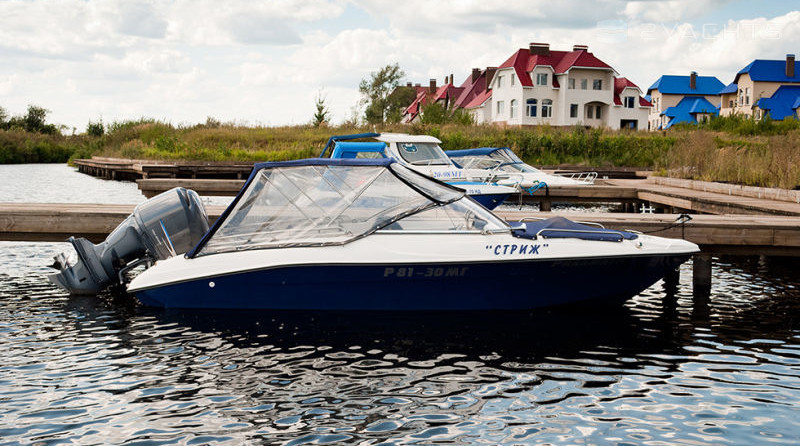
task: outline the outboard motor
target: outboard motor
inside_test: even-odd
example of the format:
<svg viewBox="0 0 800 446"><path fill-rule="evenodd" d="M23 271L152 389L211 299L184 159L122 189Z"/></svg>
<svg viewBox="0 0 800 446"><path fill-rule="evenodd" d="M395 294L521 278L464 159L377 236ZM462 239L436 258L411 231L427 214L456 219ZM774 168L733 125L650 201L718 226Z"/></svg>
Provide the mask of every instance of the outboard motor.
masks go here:
<svg viewBox="0 0 800 446"><path fill-rule="evenodd" d="M63 252L55 257L55 263L51 266L61 271L49 276L50 281L74 294L95 294L107 287L125 282L123 273L141 264L148 264L187 252L197 244L209 228L208 218L204 207L196 192L182 188L174 188L137 205L132 214L123 221L102 243L95 245L83 238L69 237L69 241L77 253L77 260L71 265Z"/></svg>

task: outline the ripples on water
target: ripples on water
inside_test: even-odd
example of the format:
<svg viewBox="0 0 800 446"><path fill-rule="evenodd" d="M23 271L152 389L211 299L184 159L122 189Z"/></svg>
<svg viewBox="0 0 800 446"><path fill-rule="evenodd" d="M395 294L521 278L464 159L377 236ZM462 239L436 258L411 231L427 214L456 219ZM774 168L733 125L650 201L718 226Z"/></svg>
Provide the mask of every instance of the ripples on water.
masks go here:
<svg viewBox="0 0 800 446"><path fill-rule="evenodd" d="M477 444L599 444L638 445L797 444L800 430L795 426L800 399L800 334L795 323L798 315L797 262L751 258L721 259L715 263L713 292L708 300L691 298L691 265L682 267L681 284L670 299L660 283L618 308L603 311L571 309L521 314L488 315L205 312L158 311L139 307L128 295L70 298L46 282L46 259L68 247L64 244L0 243L0 444L240 444L244 443Z"/></svg>
<svg viewBox="0 0 800 446"><path fill-rule="evenodd" d="M71 248L65 243L0 243L0 445L31 444L370 444L735 445L800 444L800 429L795 427L800 401L800 306L797 273L800 260L737 258L715 259L714 285L709 299L691 298L691 264L682 267L680 287L665 291L661 282L615 310L569 309L513 314L375 314L260 312L168 312L140 308L130 296L69 297L46 281L51 256ZM2 201L139 203L144 199L132 183L109 182L82 175L63 165L42 166L0 166Z"/></svg>

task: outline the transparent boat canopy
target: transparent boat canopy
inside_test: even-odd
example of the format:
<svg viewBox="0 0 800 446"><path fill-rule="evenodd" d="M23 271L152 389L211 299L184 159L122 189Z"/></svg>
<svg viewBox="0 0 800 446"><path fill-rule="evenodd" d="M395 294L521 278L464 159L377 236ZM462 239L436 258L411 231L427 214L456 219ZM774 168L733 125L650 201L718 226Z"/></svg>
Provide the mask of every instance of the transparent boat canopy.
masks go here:
<svg viewBox="0 0 800 446"><path fill-rule="evenodd" d="M539 172L538 169L532 167L524 163L514 152L507 148L480 148L476 149L457 150L445 152L455 163L463 168L468 169L495 169L507 172Z"/></svg>
<svg viewBox="0 0 800 446"><path fill-rule="evenodd" d="M464 192L415 172L389 159L364 160L360 159L310 159L295 161L257 164L241 192L202 240L188 255L192 257L225 252L294 246L315 246L346 243L374 232L410 216L436 208L447 208L441 215L450 215L451 221L453 212L468 213L474 223L473 230L488 225L493 229L507 228L503 222L478 204L465 197ZM439 217L438 228L444 227Z"/></svg>

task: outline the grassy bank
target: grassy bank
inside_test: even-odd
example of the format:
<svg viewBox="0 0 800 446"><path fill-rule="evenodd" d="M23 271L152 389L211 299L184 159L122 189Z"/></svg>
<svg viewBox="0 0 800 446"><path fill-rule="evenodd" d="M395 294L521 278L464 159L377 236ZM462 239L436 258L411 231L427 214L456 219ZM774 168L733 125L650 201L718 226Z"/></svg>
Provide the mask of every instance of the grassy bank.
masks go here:
<svg viewBox="0 0 800 446"><path fill-rule="evenodd" d="M62 162L70 158L86 158L92 155L140 159L229 161L274 161L318 156L330 135L372 131L429 134L440 138L445 149L503 146L511 148L531 165L574 165L599 168L612 167L631 167L655 170L661 174L696 179L772 187L794 188L800 184L800 121L759 123L741 118L721 118L700 127L684 127L656 133L576 128L504 128L492 126L434 125L391 126L375 129L348 127L319 128L308 126L256 128L216 124L182 127L151 120L143 120L109 124L104 135L97 137L48 135L0 131L0 163L39 162Z"/></svg>

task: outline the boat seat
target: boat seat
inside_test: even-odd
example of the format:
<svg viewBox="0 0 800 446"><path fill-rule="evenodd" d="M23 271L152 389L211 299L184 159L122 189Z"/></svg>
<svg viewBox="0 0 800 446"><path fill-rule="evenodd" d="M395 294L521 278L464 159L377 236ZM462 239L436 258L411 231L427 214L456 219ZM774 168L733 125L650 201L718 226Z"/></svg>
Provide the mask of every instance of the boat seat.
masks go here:
<svg viewBox="0 0 800 446"><path fill-rule="evenodd" d="M543 238L575 238L584 240L603 241L613 241L618 242L624 240L632 240L639 237L635 232L612 230L588 225L571 221L563 217L553 217L548 219L531 222L523 222L512 225L512 233L515 237L532 239Z"/></svg>

